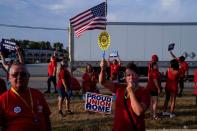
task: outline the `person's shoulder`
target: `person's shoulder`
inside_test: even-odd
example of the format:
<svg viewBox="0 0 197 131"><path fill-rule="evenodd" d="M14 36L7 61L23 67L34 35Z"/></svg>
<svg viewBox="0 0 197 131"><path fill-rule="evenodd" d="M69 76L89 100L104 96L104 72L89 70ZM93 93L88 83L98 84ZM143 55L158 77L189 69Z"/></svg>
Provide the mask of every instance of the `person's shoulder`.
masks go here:
<svg viewBox="0 0 197 131"><path fill-rule="evenodd" d="M34 88L30 88L29 86L31 93L39 95L43 95L43 93L37 89Z"/></svg>
<svg viewBox="0 0 197 131"><path fill-rule="evenodd" d="M12 90L8 90L6 91L0 95L0 100L7 98L8 94L10 94L10 91Z"/></svg>

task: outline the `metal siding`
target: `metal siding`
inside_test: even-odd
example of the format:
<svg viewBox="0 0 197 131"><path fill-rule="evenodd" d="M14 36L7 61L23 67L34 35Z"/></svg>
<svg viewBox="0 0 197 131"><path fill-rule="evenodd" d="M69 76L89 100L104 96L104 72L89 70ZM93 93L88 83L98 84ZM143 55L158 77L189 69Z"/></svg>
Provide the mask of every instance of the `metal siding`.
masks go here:
<svg viewBox="0 0 197 131"><path fill-rule="evenodd" d="M189 53L197 51L197 46L195 46L197 39L196 35L197 33L197 23L193 22L194 23L121 23L116 22L114 23L109 23L107 26L107 30L111 37L111 44L109 48L106 52L106 59L113 50L118 50L120 57L122 61L149 61L152 54L156 53L161 61L169 61L171 58L167 49L170 42L176 43L174 51L175 55L179 56L185 51ZM98 35L102 30L94 30L92 31L87 31L79 38L74 37L74 61L99 61L102 57L102 52L98 46ZM195 59L187 59L192 61L197 60L197 56Z"/></svg>
<svg viewBox="0 0 197 131"><path fill-rule="evenodd" d="M188 52L186 53L191 54L191 52L195 52L196 54L197 55L197 45L196 47L197 41L197 26L182 26L181 29L181 54L183 54L183 52ZM187 60L190 61L197 61L197 56L194 59L191 59L189 56Z"/></svg>
<svg viewBox="0 0 197 131"><path fill-rule="evenodd" d="M161 26L156 26L148 25L150 26L145 26L145 39L144 37L145 41L145 56L144 60L151 60L151 56L154 54L157 54L160 59L162 55L162 30Z"/></svg>

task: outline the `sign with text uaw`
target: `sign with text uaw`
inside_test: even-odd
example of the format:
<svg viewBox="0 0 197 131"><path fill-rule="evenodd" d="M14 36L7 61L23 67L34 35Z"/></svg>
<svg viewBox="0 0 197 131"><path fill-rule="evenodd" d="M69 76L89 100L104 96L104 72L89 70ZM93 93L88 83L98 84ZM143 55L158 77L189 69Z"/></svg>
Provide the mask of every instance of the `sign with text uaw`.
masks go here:
<svg viewBox="0 0 197 131"><path fill-rule="evenodd" d="M0 50L5 53L10 53L15 52L16 48L16 43L6 39L2 39L1 43L0 44Z"/></svg>
<svg viewBox="0 0 197 131"><path fill-rule="evenodd" d="M111 113L112 103L112 96L105 95L94 93L88 92L86 93L85 106L85 110L96 112L104 113L109 114Z"/></svg>

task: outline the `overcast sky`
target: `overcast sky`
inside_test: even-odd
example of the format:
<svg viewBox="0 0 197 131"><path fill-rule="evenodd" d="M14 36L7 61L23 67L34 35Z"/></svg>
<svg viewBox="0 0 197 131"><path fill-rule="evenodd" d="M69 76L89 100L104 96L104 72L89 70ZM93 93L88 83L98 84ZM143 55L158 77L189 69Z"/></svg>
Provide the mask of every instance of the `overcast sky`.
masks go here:
<svg viewBox="0 0 197 131"><path fill-rule="evenodd" d="M69 19L81 12L86 10L104 1L105 0L0 0L0 24L16 25L27 26L46 27L53 28L61 28L65 29L68 27ZM107 20L110 22L173 22L197 22L197 14L196 16L197 8L197 0L108 0L108 11ZM0 27L0 38L7 38L26 39L38 41L47 41L54 42L58 41L64 43L65 48L67 45L67 31L55 31L41 30L21 29L5 27Z"/></svg>

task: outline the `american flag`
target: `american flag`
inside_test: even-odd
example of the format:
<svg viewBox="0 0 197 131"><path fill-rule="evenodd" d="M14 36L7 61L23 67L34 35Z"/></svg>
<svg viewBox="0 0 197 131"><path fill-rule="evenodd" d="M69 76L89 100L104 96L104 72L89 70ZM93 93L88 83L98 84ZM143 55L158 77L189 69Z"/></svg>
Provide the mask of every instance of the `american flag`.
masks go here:
<svg viewBox="0 0 197 131"><path fill-rule="evenodd" d="M106 28L106 2L104 2L83 12L70 19L71 26L72 26L75 32L78 38L84 31L89 30L98 29L105 30Z"/></svg>

